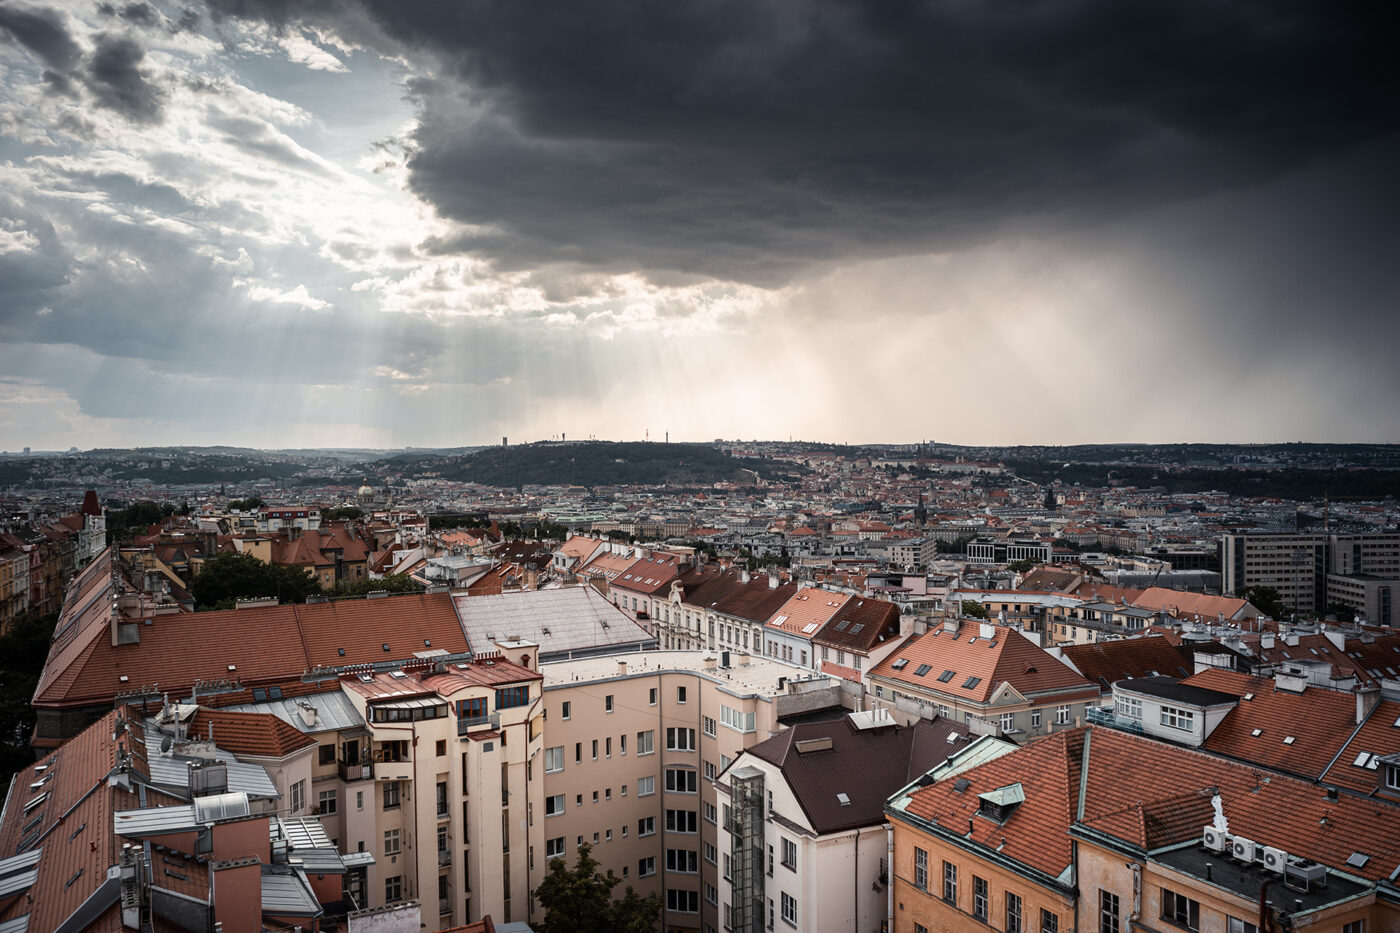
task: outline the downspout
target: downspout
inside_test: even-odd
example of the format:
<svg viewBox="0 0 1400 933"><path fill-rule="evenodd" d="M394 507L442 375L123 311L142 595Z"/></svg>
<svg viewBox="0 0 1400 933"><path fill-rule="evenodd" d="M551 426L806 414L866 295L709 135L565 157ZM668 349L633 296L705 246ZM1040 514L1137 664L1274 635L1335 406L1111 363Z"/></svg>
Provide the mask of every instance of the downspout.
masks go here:
<svg viewBox="0 0 1400 933"><path fill-rule="evenodd" d="M859 927L859 844L861 833L858 827L855 833L855 861L853 875L853 933L858 933Z"/></svg>
<svg viewBox="0 0 1400 933"><path fill-rule="evenodd" d="M894 895L893 890L894 871L893 864L894 845L893 838L893 828L891 823L887 822L884 825L887 841L887 852L886 863L887 867L886 882L887 905L886 914L886 930L893 930L893 923Z"/></svg>
<svg viewBox="0 0 1400 933"><path fill-rule="evenodd" d="M1130 918L1130 925L1139 922L1141 915L1141 874L1142 866L1136 862L1132 862L1127 864L1133 875L1133 908Z"/></svg>

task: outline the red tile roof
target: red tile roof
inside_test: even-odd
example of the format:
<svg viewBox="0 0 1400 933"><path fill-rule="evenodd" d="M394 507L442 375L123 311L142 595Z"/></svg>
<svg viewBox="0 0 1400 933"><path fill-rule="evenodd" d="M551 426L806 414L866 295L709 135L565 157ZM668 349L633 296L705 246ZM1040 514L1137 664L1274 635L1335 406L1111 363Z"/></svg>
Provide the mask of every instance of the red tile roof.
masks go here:
<svg viewBox="0 0 1400 933"><path fill-rule="evenodd" d="M1384 790L1382 783L1384 772L1379 766L1373 766L1373 756L1385 756L1400 753L1400 701L1382 700L1371 712L1361 727L1352 734L1334 763L1323 775L1324 782L1368 794Z"/></svg>
<svg viewBox="0 0 1400 933"><path fill-rule="evenodd" d="M866 597L853 597L844 604L813 637L812 642L867 656L877 645L900 635L900 609L892 602Z"/></svg>
<svg viewBox="0 0 1400 933"><path fill-rule="evenodd" d="M911 638L893 651L871 671L870 675L930 693L937 693L985 704L1002 684L1006 683L1024 696L1065 692L1095 696L1100 692L1079 674L1012 628L988 625L992 637L981 637L981 626L964 625L958 633L951 633L939 628ZM929 667L923 675L917 673L925 664ZM940 679L946 672L953 672L945 681ZM895 669L900 660L907 662Z"/></svg>
<svg viewBox="0 0 1400 933"><path fill-rule="evenodd" d="M1190 675L1190 663L1168 638L1155 635L1081 645L1064 646L1061 650L1064 657L1090 681L1098 685L1105 693L1110 692L1112 683L1124 679L1135 679L1158 675L1177 677Z"/></svg>
<svg viewBox="0 0 1400 933"><path fill-rule="evenodd" d="M1187 684L1241 697L1239 704L1210 733L1203 746L1208 751L1311 779L1319 778L1356 728L1354 695L1312 686L1300 693L1277 689L1274 680L1222 669L1209 669L1183 681Z"/></svg>
<svg viewBox="0 0 1400 933"><path fill-rule="evenodd" d="M969 782L960 793L951 777L915 791L907 806L908 812L959 832L971 828L970 840L1041 871L1057 876L1070 863L1070 830L1079 802L1080 775L1087 757L1083 824L1138 846L1186 840L1210 821L1208 807L1192 800L1193 793L1207 803L1218 792L1231 832L1376 882L1400 866L1400 808L1378 800L1347 795L1331 800L1314 784L1190 750L1105 728L1077 727L1042 738L1021 749L958 775ZM1022 783L1026 799L1001 824L977 816L979 795L1013 783ZM1347 867L1347 859L1358 850L1371 857L1363 867Z"/></svg>
<svg viewBox="0 0 1400 933"><path fill-rule="evenodd" d="M274 715L213 709L200 709L187 725L191 736L212 736L216 746L240 756L244 755L277 758L285 757L317 741Z"/></svg>
<svg viewBox="0 0 1400 933"><path fill-rule="evenodd" d="M140 643L112 646L109 633L110 575L95 573L80 582L75 597L74 625L66 627L66 612L33 698L39 706L81 705L108 702L119 692L158 684L161 691L184 696L196 680L237 680L247 684L275 682L297 676L316 666L340 666L386 660L408 660L420 652L441 649L453 654L469 650L449 594L417 594L213 612L160 615L137 627Z"/></svg>

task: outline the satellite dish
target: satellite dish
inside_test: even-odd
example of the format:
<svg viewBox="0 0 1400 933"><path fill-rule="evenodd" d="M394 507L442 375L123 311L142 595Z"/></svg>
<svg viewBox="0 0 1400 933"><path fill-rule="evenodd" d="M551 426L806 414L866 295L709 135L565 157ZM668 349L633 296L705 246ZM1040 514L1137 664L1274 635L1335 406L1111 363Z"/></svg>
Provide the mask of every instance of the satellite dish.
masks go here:
<svg viewBox="0 0 1400 933"><path fill-rule="evenodd" d="M161 745L161 751L165 753L169 752L172 746L172 738L168 735L163 738Z"/></svg>

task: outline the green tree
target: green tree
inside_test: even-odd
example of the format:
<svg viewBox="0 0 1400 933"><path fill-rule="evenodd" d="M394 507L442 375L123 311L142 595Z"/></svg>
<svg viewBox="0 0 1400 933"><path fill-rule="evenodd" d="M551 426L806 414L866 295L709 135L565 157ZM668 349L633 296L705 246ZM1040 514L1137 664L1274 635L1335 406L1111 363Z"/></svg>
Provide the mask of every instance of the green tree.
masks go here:
<svg viewBox="0 0 1400 933"><path fill-rule="evenodd" d="M622 881L610 869L605 875L598 871L599 862L591 857L591 845L586 843L579 847L574 868L568 868L563 859L550 860L548 873L534 892L545 912L544 919L533 924L538 933L646 933L654 928L660 913L660 900L655 894L640 898L629 884L622 900L613 899L612 891Z"/></svg>
<svg viewBox="0 0 1400 933"><path fill-rule="evenodd" d="M1024 574L1029 572L1036 566L1036 562L1030 559L1024 559L1011 562L1008 566L1011 571Z"/></svg>
<svg viewBox="0 0 1400 933"><path fill-rule="evenodd" d="M0 779L5 787L9 786L11 776L20 769L34 763L34 753L30 743L36 719L30 702L46 659L57 615L40 616L31 613L18 616L0 638Z"/></svg>
<svg viewBox="0 0 1400 933"><path fill-rule="evenodd" d="M1350 623L1354 621L1356 617L1356 610L1352 607L1348 605L1340 603L1330 603L1326 609L1326 614L1335 617L1339 623Z"/></svg>
<svg viewBox="0 0 1400 933"><path fill-rule="evenodd" d="M1288 610L1276 589L1268 586L1251 586L1240 590L1236 595L1248 601L1266 615L1274 619L1282 619L1287 614Z"/></svg>
<svg viewBox="0 0 1400 933"><path fill-rule="evenodd" d="M231 601L241 598L276 597L285 602L303 603L307 597L321 593L319 585L301 567L268 564L247 553L219 554L205 562L203 569L193 580L190 588L198 610L203 611L229 605Z"/></svg>
<svg viewBox="0 0 1400 933"><path fill-rule="evenodd" d="M985 620L989 618L987 608L981 603L974 600L963 600L961 603L961 614L966 617Z"/></svg>
<svg viewBox="0 0 1400 933"><path fill-rule="evenodd" d="M266 503L259 497L254 496L245 499L229 501L227 505L228 509L246 512L260 508Z"/></svg>
<svg viewBox="0 0 1400 933"><path fill-rule="evenodd" d="M363 515L363 510L356 507L333 507L321 509L321 518L323 523L327 523L339 520L359 520Z"/></svg>
<svg viewBox="0 0 1400 933"><path fill-rule="evenodd" d="M371 592L382 590L391 593L415 593L422 592L423 586L407 574L391 574L378 579L369 579L338 584L329 595L336 597L355 597L364 596Z"/></svg>

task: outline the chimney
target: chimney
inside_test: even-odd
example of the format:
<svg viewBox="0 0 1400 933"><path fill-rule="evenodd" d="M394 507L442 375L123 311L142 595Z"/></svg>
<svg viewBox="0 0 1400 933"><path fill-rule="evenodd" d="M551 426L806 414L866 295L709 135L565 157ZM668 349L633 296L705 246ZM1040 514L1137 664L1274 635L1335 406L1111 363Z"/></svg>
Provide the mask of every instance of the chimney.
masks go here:
<svg viewBox="0 0 1400 933"><path fill-rule="evenodd" d="M1359 725L1364 722L1382 699L1380 686L1362 686L1357 688L1355 693L1356 701L1356 723Z"/></svg>
<svg viewBox="0 0 1400 933"><path fill-rule="evenodd" d="M307 702L303 701L298 703L298 711L303 722L308 727L315 727L317 720L317 708Z"/></svg>
<svg viewBox="0 0 1400 933"><path fill-rule="evenodd" d="M979 626L979 637L986 639L992 639L996 637L996 626L987 622L982 622Z"/></svg>
<svg viewBox="0 0 1400 933"><path fill-rule="evenodd" d="M751 583L751 573L746 569L741 571L740 575L740 579L741 583L746 584Z"/></svg>
<svg viewBox="0 0 1400 933"><path fill-rule="evenodd" d="M944 631L955 634L959 632L961 623L960 619L954 618L947 618L944 622L943 627Z"/></svg>
<svg viewBox="0 0 1400 933"><path fill-rule="evenodd" d="M626 676L628 672L628 664L626 660L618 660L618 676Z"/></svg>
<svg viewBox="0 0 1400 933"><path fill-rule="evenodd" d="M1260 648L1264 650L1272 650L1275 646L1276 639L1274 633L1270 632L1264 632L1260 638Z"/></svg>
<svg viewBox="0 0 1400 933"><path fill-rule="evenodd" d="M768 575L768 584L770 589L774 589L778 587L780 582L779 575L775 572L770 572Z"/></svg>

